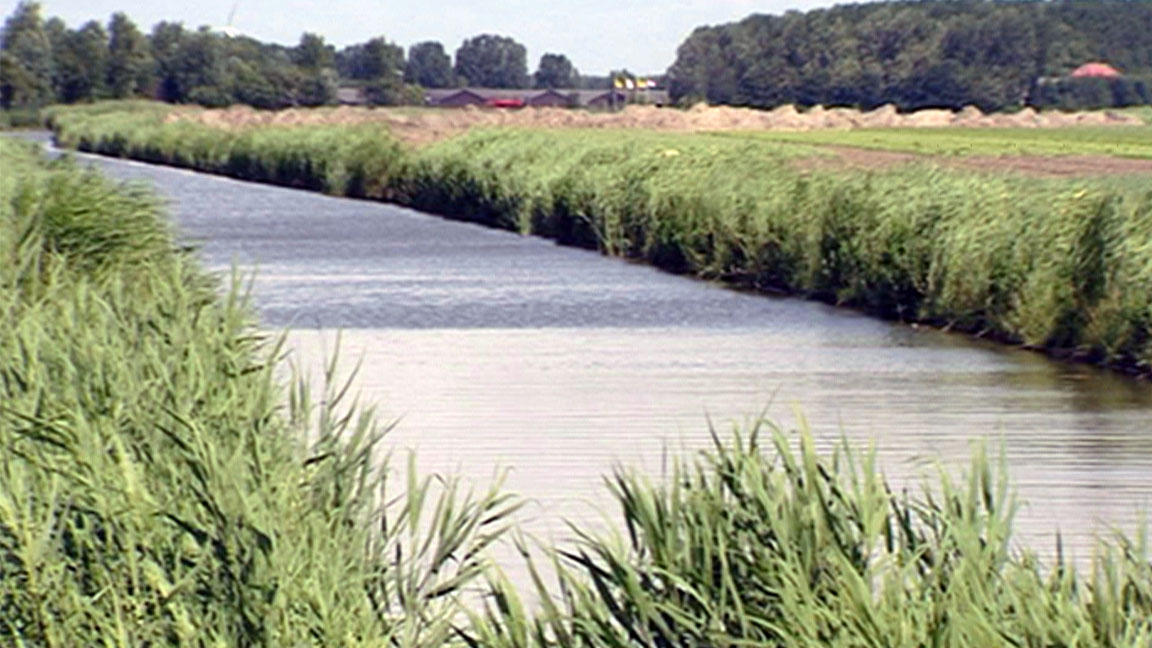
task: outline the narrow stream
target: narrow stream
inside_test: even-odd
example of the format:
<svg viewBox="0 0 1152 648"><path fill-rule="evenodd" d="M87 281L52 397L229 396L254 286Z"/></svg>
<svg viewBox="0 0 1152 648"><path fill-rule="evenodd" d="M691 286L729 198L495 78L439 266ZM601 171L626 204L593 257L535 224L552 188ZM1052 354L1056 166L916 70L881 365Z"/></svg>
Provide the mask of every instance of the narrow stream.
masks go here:
<svg viewBox="0 0 1152 648"><path fill-rule="evenodd" d="M745 294L540 240L441 219L396 207L251 184L178 170L85 156L114 178L151 182L169 199L182 239L200 244L207 267L226 273L233 264L256 271L255 298L265 327L293 329L288 339L295 359L316 373L340 330L345 368L362 361L356 383L362 398L399 423L390 436L395 447L416 449L423 468L454 471L484 484L500 467L510 469L508 487L531 499L523 520L538 535L565 535L563 519L590 521L612 507L600 478L621 462L658 472L667 456L709 445L708 421L722 432L763 413L792 428L800 411L825 446L844 436L861 445L875 440L887 475L895 484L912 485L938 461L956 470L966 464L974 440L983 439L1004 452L1021 499L1018 541L1048 553L1058 529L1077 560L1088 559L1092 538L1114 526L1132 533L1152 499L1152 385L965 337L881 321L816 303Z"/></svg>

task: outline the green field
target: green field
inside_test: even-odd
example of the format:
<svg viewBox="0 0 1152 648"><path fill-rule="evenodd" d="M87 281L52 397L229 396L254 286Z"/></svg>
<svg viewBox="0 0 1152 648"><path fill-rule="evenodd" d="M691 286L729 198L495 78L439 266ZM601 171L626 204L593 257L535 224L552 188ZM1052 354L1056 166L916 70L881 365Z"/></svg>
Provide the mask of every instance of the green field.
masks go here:
<svg viewBox="0 0 1152 648"><path fill-rule="evenodd" d="M907 152L928 155L958 156L981 155L1099 155L1134 158L1152 159L1152 126L1099 126L1071 128L954 128L819 130L803 132L762 132L732 134L737 137L751 137L773 142L844 146Z"/></svg>
<svg viewBox="0 0 1152 648"><path fill-rule="evenodd" d="M1152 125L1152 106L1140 106L1135 107L1116 109L1117 112L1136 116L1144 120L1146 124Z"/></svg>

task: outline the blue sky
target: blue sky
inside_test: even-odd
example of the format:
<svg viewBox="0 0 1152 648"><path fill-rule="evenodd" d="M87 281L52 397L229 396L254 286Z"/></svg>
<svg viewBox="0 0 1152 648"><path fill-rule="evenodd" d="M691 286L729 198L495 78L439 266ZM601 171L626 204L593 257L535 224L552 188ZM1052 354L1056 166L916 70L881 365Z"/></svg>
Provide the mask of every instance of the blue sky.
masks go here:
<svg viewBox="0 0 1152 648"><path fill-rule="evenodd" d="M510 36L528 47L529 67L533 69L544 52L565 53L582 72L601 75L614 68L626 68L638 73L663 72L674 60L676 48L696 26L734 21L753 13L778 14L791 9L803 10L834 4L828 0L670 0L660 4L638 0L504 0L497 2L472 2L462 0L239 0L234 22L236 28L260 40L293 44L304 31L316 32L338 47L383 36L406 47L422 40L441 41L451 55L466 37L486 32ZM144 31L160 20L182 21L186 27L224 24L236 0L41 0L45 17L58 16L74 27L92 18L105 22L114 11L125 11ZM4 16L12 13L16 0L0 0Z"/></svg>

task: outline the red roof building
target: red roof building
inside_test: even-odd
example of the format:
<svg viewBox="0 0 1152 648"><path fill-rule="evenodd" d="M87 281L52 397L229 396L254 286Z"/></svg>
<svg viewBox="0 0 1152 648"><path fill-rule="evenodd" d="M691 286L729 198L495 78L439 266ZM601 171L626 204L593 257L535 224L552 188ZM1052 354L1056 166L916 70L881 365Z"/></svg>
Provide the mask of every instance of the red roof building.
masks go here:
<svg viewBox="0 0 1152 648"><path fill-rule="evenodd" d="M1120 72L1111 66L1107 64L1099 62L1091 62L1081 66L1071 73L1070 77L1077 78L1116 78L1122 76Z"/></svg>

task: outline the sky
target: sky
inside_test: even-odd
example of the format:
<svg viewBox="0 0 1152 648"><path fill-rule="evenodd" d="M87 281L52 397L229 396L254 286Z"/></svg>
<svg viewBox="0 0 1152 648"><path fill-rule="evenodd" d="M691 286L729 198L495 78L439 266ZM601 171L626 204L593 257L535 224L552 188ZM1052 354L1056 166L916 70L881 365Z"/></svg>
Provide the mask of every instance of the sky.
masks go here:
<svg viewBox="0 0 1152 648"><path fill-rule="evenodd" d="M779 14L791 9L804 10L833 4L832 0L667 0L659 4L643 0L504 0L497 2L458 0L238 0L233 26L245 34L266 42L295 44L306 30L322 35L326 41L340 47L382 36L405 47L426 40L441 41L451 56L464 39L484 32L510 36L527 47L530 72L535 69L541 55L548 52L565 54L581 72L600 76L614 69L626 69L639 74L661 73L674 61L676 48L696 26L736 21L752 13ZM189 28L226 25L235 0L40 0L45 18L59 16L72 28L93 19L106 23L112 12L123 11L145 32L161 19L182 22ZM16 0L0 0L4 16L10 15L17 4Z"/></svg>

